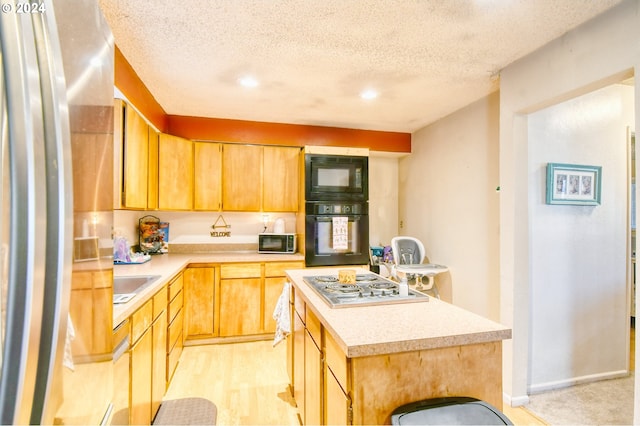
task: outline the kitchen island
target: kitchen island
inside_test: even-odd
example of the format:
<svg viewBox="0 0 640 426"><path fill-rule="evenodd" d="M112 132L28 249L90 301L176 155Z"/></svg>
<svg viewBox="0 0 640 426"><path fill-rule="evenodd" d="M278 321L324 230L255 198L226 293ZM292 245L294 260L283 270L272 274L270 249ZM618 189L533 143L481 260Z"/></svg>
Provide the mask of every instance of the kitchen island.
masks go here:
<svg viewBox="0 0 640 426"><path fill-rule="evenodd" d="M469 396L483 400L501 409L502 405L502 340L511 338L511 330L502 325L437 299L414 303L331 308L317 292L304 282L303 277L313 275L337 275L338 268L316 268L286 271L293 286L291 314L293 337L289 339L290 373L294 394L303 424L384 424L395 407L411 402L429 398L447 396ZM357 273L369 273L358 269Z"/></svg>

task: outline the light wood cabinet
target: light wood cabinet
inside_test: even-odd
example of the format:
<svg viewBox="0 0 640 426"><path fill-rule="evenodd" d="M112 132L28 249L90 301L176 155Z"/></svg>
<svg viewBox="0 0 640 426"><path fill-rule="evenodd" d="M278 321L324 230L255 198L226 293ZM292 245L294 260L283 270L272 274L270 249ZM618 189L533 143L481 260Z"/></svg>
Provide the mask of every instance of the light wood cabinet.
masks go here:
<svg viewBox="0 0 640 426"><path fill-rule="evenodd" d="M328 425L344 425L353 424L350 415L351 405L349 397L344 392L330 369L325 369L324 390L324 423Z"/></svg>
<svg viewBox="0 0 640 426"><path fill-rule="evenodd" d="M216 299L215 284L215 268L212 266L190 266L183 272L184 286L184 307L185 313L184 322L184 328L185 338L194 337L210 337L217 336L217 323L213 320L215 319L214 312Z"/></svg>
<svg viewBox="0 0 640 426"><path fill-rule="evenodd" d="M167 381L166 376L166 366L167 326L167 301L168 293L166 285L153 298L153 305L154 321L152 327L153 344L152 353L151 409L151 416L154 417L158 410L162 401L166 388Z"/></svg>
<svg viewBox="0 0 640 426"><path fill-rule="evenodd" d="M130 382L130 424L150 425L158 410L166 389L166 356L167 334L167 287L163 286L158 292L131 316Z"/></svg>
<svg viewBox="0 0 640 426"><path fill-rule="evenodd" d="M264 274L265 278L264 284L263 311L263 333L274 333L276 329L276 322L273 318L273 313L287 279L285 271L288 269L301 269L305 267L304 262L296 262L289 261L287 262L269 262L265 263L265 270Z"/></svg>
<svg viewBox="0 0 640 426"><path fill-rule="evenodd" d="M132 344L130 354L130 424L145 425L149 425L152 419L151 402L152 363L153 357L153 334L150 327L153 317L153 301L150 300L132 315Z"/></svg>
<svg viewBox="0 0 640 426"><path fill-rule="evenodd" d="M148 144L148 168L147 191L147 209L158 209L158 200L159 190L158 186L159 172L158 168L159 140L160 133L158 132L149 125Z"/></svg>
<svg viewBox="0 0 640 426"><path fill-rule="evenodd" d="M279 147L265 146L263 149L263 166L264 174L262 200L263 200L263 211L274 212L294 212L298 211L299 203L298 192L299 182L299 164L301 152L301 148L289 147Z"/></svg>
<svg viewBox="0 0 640 426"><path fill-rule="evenodd" d="M311 311L306 311L306 326L304 348L304 396L305 402L304 407L304 425L314 425L323 424L322 401L323 378L322 345L320 323Z"/></svg>
<svg viewBox="0 0 640 426"><path fill-rule="evenodd" d="M293 350L292 356L293 364L292 362L293 374L292 380L293 394L301 417L304 421L305 401L305 366L304 362L305 356L305 338L306 334L305 325L300 315L299 309L296 309L293 316L292 335L288 340L293 340L291 349Z"/></svg>
<svg viewBox="0 0 640 426"><path fill-rule="evenodd" d="M218 143L200 142L194 142L194 210L217 211L221 209L222 205L222 144Z"/></svg>
<svg viewBox="0 0 640 426"><path fill-rule="evenodd" d="M149 152L148 140L149 132L149 125L139 113L131 106L121 101L117 101L116 106L116 111L124 111L124 119L121 139L122 147L122 193L121 204L123 208L147 209L148 187L148 176L149 170L148 166Z"/></svg>
<svg viewBox="0 0 640 426"><path fill-rule="evenodd" d="M168 286L168 297L169 301L168 310L168 324L166 348L166 386L168 387L177 367L179 358L183 348L183 324L184 312L183 308L184 296L183 286L184 282L183 274L181 273L171 281Z"/></svg>
<svg viewBox="0 0 640 426"><path fill-rule="evenodd" d="M136 209L158 209L158 141L159 133L130 105L119 99L114 99L114 142L112 156L114 160L113 172L115 208ZM96 168L101 170L102 166Z"/></svg>
<svg viewBox="0 0 640 426"><path fill-rule="evenodd" d="M76 332L76 336L72 343L72 353L76 362L81 362L112 353L112 338L110 330L112 329L112 314L113 292L112 288L113 276L113 271L110 269L98 271L76 271L72 273L72 284L70 310L70 316Z"/></svg>
<svg viewBox="0 0 640 426"><path fill-rule="evenodd" d="M223 210L228 211L260 211L261 206L262 182L262 159L263 147L255 145L224 144L223 149L223 178L222 182Z"/></svg>
<svg viewBox="0 0 640 426"><path fill-rule="evenodd" d="M293 365L293 395L299 410L302 421L304 425L325 424L352 424L352 404L347 390L348 366L347 359L331 335L326 332L319 320L312 311L307 310L304 302L295 296L294 289L294 314L292 319L293 335L292 353Z"/></svg>
<svg viewBox="0 0 640 426"><path fill-rule="evenodd" d="M261 299L262 269L260 263L245 263L241 264L223 264L220 268L220 336L223 337L252 335L261 333Z"/></svg>
<svg viewBox="0 0 640 426"><path fill-rule="evenodd" d="M158 207L162 210L191 210L193 207L193 144L191 140L175 136L164 134L160 134L159 138L158 155Z"/></svg>

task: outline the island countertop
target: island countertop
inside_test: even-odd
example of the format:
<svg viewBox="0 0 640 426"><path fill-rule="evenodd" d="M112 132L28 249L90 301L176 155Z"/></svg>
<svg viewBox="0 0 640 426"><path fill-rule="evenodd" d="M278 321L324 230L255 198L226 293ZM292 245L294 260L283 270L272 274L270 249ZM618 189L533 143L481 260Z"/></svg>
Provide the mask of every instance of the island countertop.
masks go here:
<svg viewBox="0 0 640 426"><path fill-rule="evenodd" d="M296 291L296 296L301 296L307 305L320 320L325 328L330 332L347 357L352 358L440 348L497 341L511 338L511 329L498 323L433 297L424 302L367 306L353 306L342 308L332 308L307 284L303 281L303 277L313 275L337 275L339 268L312 268L286 271ZM350 268L356 269L357 273L370 273L364 269Z"/></svg>

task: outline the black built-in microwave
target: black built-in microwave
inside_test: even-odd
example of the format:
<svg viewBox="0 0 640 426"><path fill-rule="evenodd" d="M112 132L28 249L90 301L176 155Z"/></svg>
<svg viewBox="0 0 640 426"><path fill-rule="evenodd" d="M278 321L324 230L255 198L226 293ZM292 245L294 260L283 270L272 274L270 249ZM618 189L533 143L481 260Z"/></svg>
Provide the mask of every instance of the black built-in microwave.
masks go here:
<svg viewBox="0 0 640 426"><path fill-rule="evenodd" d="M368 201L368 157L360 156L326 155L318 154L305 154L305 201L350 200L355 201Z"/></svg>

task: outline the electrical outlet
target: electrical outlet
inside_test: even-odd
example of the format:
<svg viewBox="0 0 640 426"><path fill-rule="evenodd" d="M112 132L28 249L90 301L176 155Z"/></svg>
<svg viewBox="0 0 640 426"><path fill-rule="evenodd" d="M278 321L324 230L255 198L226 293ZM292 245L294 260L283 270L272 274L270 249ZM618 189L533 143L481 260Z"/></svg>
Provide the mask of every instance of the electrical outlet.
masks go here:
<svg viewBox="0 0 640 426"><path fill-rule="evenodd" d="M403 229L404 227L404 222L402 219L400 222L400 229Z"/></svg>

